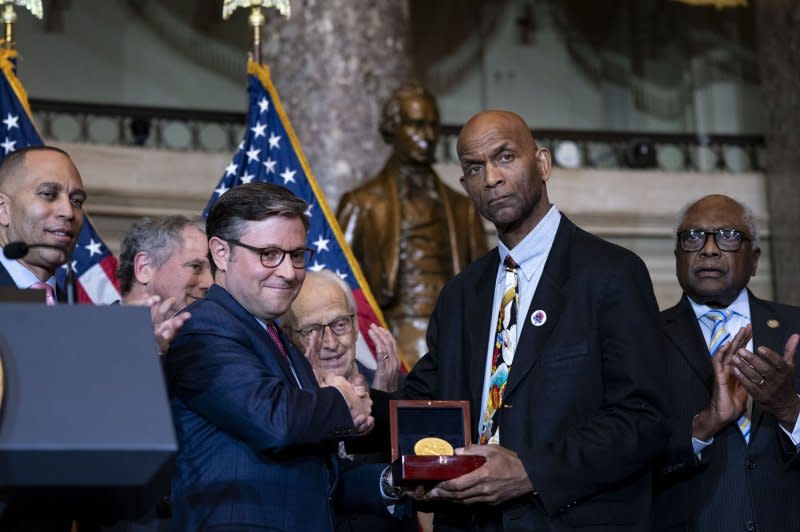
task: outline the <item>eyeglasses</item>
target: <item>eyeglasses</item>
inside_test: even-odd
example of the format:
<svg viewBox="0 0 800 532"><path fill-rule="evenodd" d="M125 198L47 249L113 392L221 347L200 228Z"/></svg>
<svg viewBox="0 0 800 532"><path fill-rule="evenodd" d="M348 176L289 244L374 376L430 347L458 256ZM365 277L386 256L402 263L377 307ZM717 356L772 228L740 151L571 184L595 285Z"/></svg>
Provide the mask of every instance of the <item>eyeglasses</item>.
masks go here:
<svg viewBox="0 0 800 532"><path fill-rule="evenodd" d="M269 268L274 268L280 265L288 254L292 265L296 269L304 269L310 261L313 254L313 250L305 247L292 250L286 250L276 247L257 248L232 239L225 240L230 244L250 250L260 255L260 260L263 266Z"/></svg>
<svg viewBox="0 0 800 532"><path fill-rule="evenodd" d="M721 228L713 231L708 231L701 229L690 229L683 231L677 233L678 242L682 250L686 252L695 252L699 251L705 247L708 236L713 234L716 245L721 251L738 251L741 247L743 240L753 240L744 234L744 232L730 228Z"/></svg>
<svg viewBox="0 0 800 532"><path fill-rule="evenodd" d="M339 336L350 333L353 329L353 326L355 314L349 314L351 315L341 316L336 318L330 322L323 324L312 324L294 331L300 335L304 342L308 341L313 333L319 331L321 336L324 336L325 328L329 328L334 335Z"/></svg>

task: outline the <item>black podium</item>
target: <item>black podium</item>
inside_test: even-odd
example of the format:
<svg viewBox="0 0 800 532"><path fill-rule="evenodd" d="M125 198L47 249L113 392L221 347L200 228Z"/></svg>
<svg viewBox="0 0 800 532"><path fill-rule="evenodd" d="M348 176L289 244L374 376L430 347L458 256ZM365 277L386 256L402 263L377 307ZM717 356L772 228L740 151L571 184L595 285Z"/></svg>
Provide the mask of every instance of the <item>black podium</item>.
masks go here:
<svg viewBox="0 0 800 532"><path fill-rule="evenodd" d="M171 465L177 448L163 376L147 308L118 306L48 306L32 304L0 304L0 355L3 369L2 402L0 409L0 488L8 499L10 511L28 513L64 513L73 517L87 516L105 521L139 516L154 505L158 497L167 494Z"/></svg>

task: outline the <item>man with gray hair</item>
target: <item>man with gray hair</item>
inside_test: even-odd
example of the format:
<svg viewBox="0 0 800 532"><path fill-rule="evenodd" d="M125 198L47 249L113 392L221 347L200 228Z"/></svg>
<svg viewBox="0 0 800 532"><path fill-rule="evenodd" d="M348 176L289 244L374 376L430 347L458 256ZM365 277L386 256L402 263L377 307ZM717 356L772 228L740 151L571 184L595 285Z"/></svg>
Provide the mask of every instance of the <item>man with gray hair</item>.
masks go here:
<svg viewBox="0 0 800 532"><path fill-rule="evenodd" d="M184 216L169 216L161 218L143 218L135 222L123 239L117 276L119 280L123 304L151 306L151 312L163 314L160 318L153 316L156 327L192 302L205 296L212 282L208 257L208 247L204 224L199 218L191 219ZM161 352L166 352L169 343L155 330Z"/></svg>
<svg viewBox="0 0 800 532"><path fill-rule="evenodd" d="M667 358L667 378L672 429L667 456L655 483L655 530L727 531L732 530L800 530L800 507L796 500L800 488L800 374L796 371L800 321L800 309L756 298L747 288L750 278L755 275L761 253L752 212L736 200L724 195L710 195L693 202L682 212L676 230L676 275L684 293L677 305L662 312Z"/></svg>
<svg viewBox="0 0 800 532"><path fill-rule="evenodd" d="M161 218L144 218L136 222L124 237L117 274L124 304L141 304L151 296L158 295L164 300L172 299L172 309L175 313L197 299L204 297L212 281L209 268L207 240L204 223L198 218L192 219L182 216L169 216Z"/></svg>

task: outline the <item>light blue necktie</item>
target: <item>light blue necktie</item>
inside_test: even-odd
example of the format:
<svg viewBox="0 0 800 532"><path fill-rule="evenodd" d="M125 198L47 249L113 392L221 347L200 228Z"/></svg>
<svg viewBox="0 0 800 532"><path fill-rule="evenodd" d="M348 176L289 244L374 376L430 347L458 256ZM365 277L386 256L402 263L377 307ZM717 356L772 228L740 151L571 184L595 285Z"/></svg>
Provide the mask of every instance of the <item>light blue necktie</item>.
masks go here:
<svg viewBox="0 0 800 532"><path fill-rule="evenodd" d="M726 324L733 314L731 310L711 309L702 316L711 327L711 331L708 342L708 348L712 358L722 345L731 338L731 334L726 329ZM748 396L746 409L744 414L740 417L737 423L743 436L745 441L749 443L749 439L751 426L752 402L751 398Z"/></svg>

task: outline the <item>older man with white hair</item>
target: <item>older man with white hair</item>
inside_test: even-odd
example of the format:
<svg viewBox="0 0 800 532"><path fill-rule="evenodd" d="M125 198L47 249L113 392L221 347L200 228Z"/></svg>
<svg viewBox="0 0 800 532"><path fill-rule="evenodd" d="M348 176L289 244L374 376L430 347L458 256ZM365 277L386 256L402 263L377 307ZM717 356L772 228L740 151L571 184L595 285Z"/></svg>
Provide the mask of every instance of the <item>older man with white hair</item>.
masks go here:
<svg viewBox="0 0 800 532"><path fill-rule="evenodd" d="M360 342L357 319L357 306L349 286L336 274L328 270L317 272L308 272L301 290L288 312L281 321L283 328L296 344L305 350L313 333L318 331L323 342L318 359L310 361L318 378L321 382L330 372L354 382L361 374L372 388L389 392L394 391L398 388L400 377L400 361L395 339L386 329L372 325L368 333L376 348L378 356L376 369L371 369L356 358L357 351L367 349L366 345Z"/></svg>

